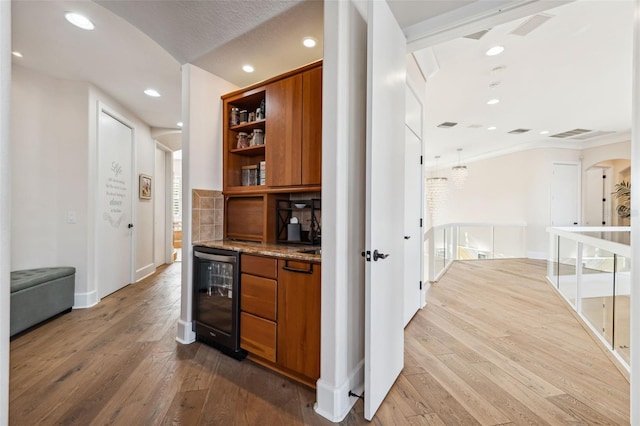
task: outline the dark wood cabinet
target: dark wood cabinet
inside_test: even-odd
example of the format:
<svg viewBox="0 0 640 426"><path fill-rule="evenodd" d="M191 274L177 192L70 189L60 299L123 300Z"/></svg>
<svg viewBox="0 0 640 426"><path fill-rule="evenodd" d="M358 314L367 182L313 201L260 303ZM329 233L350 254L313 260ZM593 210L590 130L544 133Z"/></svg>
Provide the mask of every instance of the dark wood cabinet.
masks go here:
<svg viewBox="0 0 640 426"><path fill-rule="evenodd" d="M277 355L277 363L284 368L294 371L314 381L318 379L320 374L320 344L321 268L319 264L289 260L278 260L278 283Z"/></svg>
<svg viewBox="0 0 640 426"><path fill-rule="evenodd" d="M270 187L295 186L301 184L301 164L302 148L301 143L302 131L301 127L302 119L302 75L298 74L269 84L266 90L266 102L268 106L268 119L265 132L268 136L269 146L266 152L266 159L267 169L266 184Z"/></svg>

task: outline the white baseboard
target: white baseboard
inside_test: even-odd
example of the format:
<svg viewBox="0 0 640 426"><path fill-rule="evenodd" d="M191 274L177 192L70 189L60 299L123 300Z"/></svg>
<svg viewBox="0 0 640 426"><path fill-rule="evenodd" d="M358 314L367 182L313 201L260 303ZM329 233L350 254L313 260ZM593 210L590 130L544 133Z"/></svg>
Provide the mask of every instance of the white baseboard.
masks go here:
<svg viewBox="0 0 640 426"><path fill-rule="evenodd" d="M94 291L86 293L74 293L74 302L73 309L83 309L92 307L98 304L100 300L97 295L97 291Z"/></svg>
<svg viewBox="0 0 640 426"><path fill-rule="evenodd" d="M528 252L527 253L527 258L531 259L542 260L547 260L547 253L545 252L534 252L530 251Z"/></svg>
<svg viewBox="0 0 640 426"><path fill-rule="evenodd" d="M135 274L135 282L141 281L143 279L155 273L156 269L155 264L151 263L137 270Z"/></svg>
<svg viewBox="0 0 640 426"><path fill-rule="evenodd" d="M364 358L358 364L352 371L348 378L339 387L334 387L323 381L322 376L317 382L317 401L314 407L316 413L333 422L337 423L343 420L357 401L357 397L349 397L349 390L359 395L363 394L364 384Z"/></svg>
<svg viewBox="0 0 640 426"><path fill-rule="evenodd" d="M192 331L192 322L186 322L180 319L178 322L178 327L176 339L179 343L184 344L189 344L195 342L196 339L195 332Z"/></svg>

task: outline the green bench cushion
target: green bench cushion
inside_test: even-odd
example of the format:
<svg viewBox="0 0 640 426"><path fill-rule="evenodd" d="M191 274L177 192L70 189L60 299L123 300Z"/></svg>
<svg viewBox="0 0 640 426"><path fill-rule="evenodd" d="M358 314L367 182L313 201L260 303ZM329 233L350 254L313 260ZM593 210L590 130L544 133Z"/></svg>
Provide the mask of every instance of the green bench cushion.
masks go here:
<svg viewBox="0 0 640 426"><path fill-rule="evenodd" d="M75 274L75 267L48 267L46 268L40 268L24 270L20 270L11 272L11 293L31 287L35 286L39 284Z"/></svg>

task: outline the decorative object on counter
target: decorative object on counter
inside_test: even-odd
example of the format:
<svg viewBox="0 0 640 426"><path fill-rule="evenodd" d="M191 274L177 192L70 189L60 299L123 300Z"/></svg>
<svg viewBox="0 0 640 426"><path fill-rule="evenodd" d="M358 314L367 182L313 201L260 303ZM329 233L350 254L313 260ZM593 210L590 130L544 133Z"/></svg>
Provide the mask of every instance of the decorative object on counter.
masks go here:
<svg viewBox="0 0 640 426"><path fill-rule="evenodd" d="M276 206L276 215L277 219L276 238L277 242L284 243L288 242L302 244L309 244L316 245L321 243L321 227L320 222L321 214L321 199L314 199L305 200L278 200ZM294 222L300 225L299 237L290 225ZM301 216L305 224L309 223L308 228L303 228L299 219ZM294 232L293 237L298 239L292 239L291 232ZM296 215L294 216L294 210Z"/></svg>
<svg viewBox="0 0 640 426"><path fill-rule="evenodd" d="M247 110L241 110L239 113L239 118L240 124L244 124L247 123L248 119L248 114Z"/></svg>
<svg viewBox="0 0 640 426"><path fill-rule="evenodd" d="M452 168L452 180L454 184L457 188L461 188L463 185L468 175L468 170L466 165L460 165L460 155L462 148L457 148L458 156L458 165L453 167Z"/></svg>
<svg viewBox="0 0 640 426"><path fill-rule="evenodd" d="M250 186L258 184L258 165L251 165L247 166L242 166L242 186Z"/></svg>
<svg viewBox="0 0 640 426"><path fill-rule="evenodd" d="M237 143L236 148L240 149L241 148L246 148L250 146L248 136L248 134L244 132L239 132L237 135Z"/></svg>
<svg viewBox="0 0 640 426"><path fill-rule="evenodd" d="M287 226L287 237L288 241L293 242L299 242L301 239L301 225L296 217L292 217L289 224Z"/></svg>
<svg viewBox="0 0 640 426"><path fill-rule="evenodd" d="M239 119L239 108L233 107L231 108L230 117L230 126L234 126L239 124L240 120Z"/></svg>
<svg viewBox="0 0 640 426"><path fill-rule="evenodd" d="M260 161L259 166L259 185L265 185L266 183L266 161Z"/></svg>

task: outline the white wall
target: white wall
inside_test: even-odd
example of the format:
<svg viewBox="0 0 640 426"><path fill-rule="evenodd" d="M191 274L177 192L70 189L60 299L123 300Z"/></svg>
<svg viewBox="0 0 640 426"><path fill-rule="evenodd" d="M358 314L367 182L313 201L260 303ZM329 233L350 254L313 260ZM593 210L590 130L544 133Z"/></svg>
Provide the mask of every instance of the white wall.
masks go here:
<svg viewBox="0 0 640 426"><path fill-rule="evenodd" d="M182 119L183 123L182 164L182 209L183 213L182 224L182 285L181 312L178 327L177 340L182 343L191 343L196 339L191 327L192 315L192 298L191 223L192 189L222 190L222 103L221 96L237 89L238 87L191 64L187 64L182 67Z"/></svg>
<svg viewBox="0 0 640 426"><path fill-rule="evenodd" d="M14 76L12 84L12 162L14 166L12 176L12 224L11 269L69 265L76 267L75 307L88 307L98 302L95 272L95 207L97 164L97 103L102 101L134 125L137 163L135 175L139 173L153 174L155 154L149 127L109 96L87 83L61 80L14 65ZM135 259L136 281L153 271L153 203L138 200L136 204ZM76 213L76 224L67 224L67 214L70 210Z"/></svg>
<svg viewBox="0 0 640 426"><path fill-rule="evenodd" d="M361 392L364 381L364 262L359 253L364 249L365 229L365 172L367 27L365 2L341 1L337 2L325 2L324 9L323 114L323 189L322 194L323 222L331 226L323 226L323 238L321 336L321 376L317 383L317 412L332 421L340 421L358 399L348 396L348 391Z"/></svg>
<svg viewBox="0 0 640 426"><path fill-rule="evenodd" d="M76 291L81 291L87 286L86 264L87 260L86 241L88 219L87 214L87 124L86 107L88 86L84 83L54 79L14 64L12 88L12 203L12 224L11 269L15 270L38 267L67 265L76 267ZM68 211L76 212L77 224L67 224L66 216Z"/></svg>
<svg viewBox="0 0 640 426"><path fill-rule="evenodd" d="M580 151L559 149L539 149L513 153L468 164L469 175L463 187L459 189L450 183L449 197L443 208L439 223L472 222L501 222L505 223L526 222L528 226L526 235L527 255L534 258L545 258L548 245L548 238L546 232L550 217L550 190L552 165L554 161L579 161ZM450 177L450 169L440 169L444 174Z"/></svg>
<svg viewBox="0 0 640 426"><path fill-rule="evenodd" d="M9 364L10 306L10 213L10 202L1 202L0 207L0 344L0 425L8 425L9 389ZM0 5L0 197L4 200L10 200L11 161L9 152L10 148L11 70L11 2L3 1Z"/></svg>

